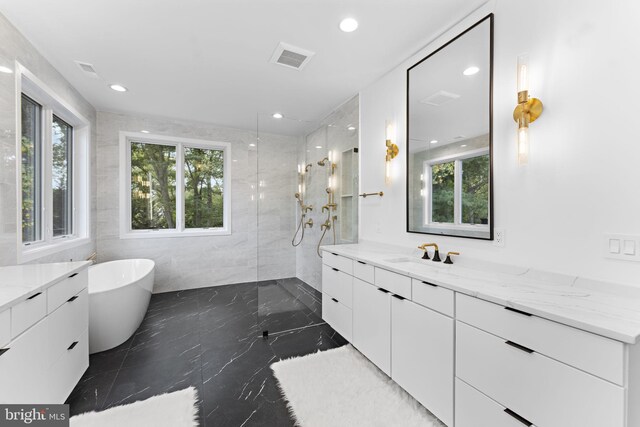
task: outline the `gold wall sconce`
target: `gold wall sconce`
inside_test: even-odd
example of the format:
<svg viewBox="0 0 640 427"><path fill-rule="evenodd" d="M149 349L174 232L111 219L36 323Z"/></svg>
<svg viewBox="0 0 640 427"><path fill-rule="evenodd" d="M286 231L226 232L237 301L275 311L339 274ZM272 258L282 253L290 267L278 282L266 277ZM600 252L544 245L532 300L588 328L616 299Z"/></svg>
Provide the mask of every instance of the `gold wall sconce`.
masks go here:
<svg viewBox="0 0 640 427"><path fill-rule="evenodd" d="M398 154L399 150L398 146L393 142L395 139L395 126L393 122L387 119L385 128L386 136L386 145L385 168L385 183L388 184L391 182L391 160L395 158Z"/></svg>
<svg viewBox="0 0 640 427"><path fill-rule="evenodd" d="M529 97L529 80L528 59L528 55L522 55L518 57L517 68L517 88L518 104L514 110L513 115L514 120L518 123L518 165L524 165L528 163L529 153L529 124L533 122L542 114L543 108L542 102L538 99Z"/></svg>

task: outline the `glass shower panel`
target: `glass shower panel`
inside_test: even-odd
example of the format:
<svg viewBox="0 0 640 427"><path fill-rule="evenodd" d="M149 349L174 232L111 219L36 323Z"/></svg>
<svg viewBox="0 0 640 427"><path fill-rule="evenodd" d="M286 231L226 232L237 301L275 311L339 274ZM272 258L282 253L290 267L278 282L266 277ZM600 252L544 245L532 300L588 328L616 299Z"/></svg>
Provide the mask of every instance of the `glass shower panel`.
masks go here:
<svg viewBox="0 0 640 427"><path fill-rule="evenodd" d="M312 220L313 209L305 198L305 173L299 172L299 167L304 161L299 161L299 147L306 129L316 124L285 118L275 119L269 114L258 114L257 145L257 232L258 282L257 286L258 304L257 322L261 332L272 334L322 323L319 307L320 296L313 295L313 289L297 278L296 263L296 245L308 238L310 223L305 225L308 219Z"/></svg>
<svg viewBox="0 0 640 427"><path fill-rule="evenodd" d="M359 104L356 96L345 103L321 122L310 122L285 118L275 119L269 114L257 114L257 233L258 281L257 290L258 306L257 321L261 333L275 334L300 328L312 327L323 323L321 313L322 267L319 246L358 242L358 209L359 163L358 154Z"/></svg>

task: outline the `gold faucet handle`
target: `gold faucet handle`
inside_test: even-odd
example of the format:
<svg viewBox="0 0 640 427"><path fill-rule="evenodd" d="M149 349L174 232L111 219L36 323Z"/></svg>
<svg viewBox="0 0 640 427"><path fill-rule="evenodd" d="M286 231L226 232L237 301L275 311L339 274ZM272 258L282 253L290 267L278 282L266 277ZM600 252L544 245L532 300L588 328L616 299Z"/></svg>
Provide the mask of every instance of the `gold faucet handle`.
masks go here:
<svg viewBox="0 0 640 427"><path fill-rule="evenodd" d="M447 256L444 262L446 264L453 264L453 262L451 256L460 255L460 253L459 252L451 251L447 253Z"/></svg>

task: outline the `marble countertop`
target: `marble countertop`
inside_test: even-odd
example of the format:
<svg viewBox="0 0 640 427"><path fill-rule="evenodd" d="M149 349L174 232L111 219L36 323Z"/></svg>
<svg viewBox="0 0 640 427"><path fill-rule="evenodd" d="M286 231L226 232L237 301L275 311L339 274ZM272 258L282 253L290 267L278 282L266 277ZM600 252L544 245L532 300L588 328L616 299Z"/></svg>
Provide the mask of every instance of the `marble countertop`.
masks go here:
<svg viewBox="0 0 640 427"><path fill-rule="evenodd" d="M12 266L0 267L0 312L49 287L75 273L89 266L92 263L88 261L79 261L77 262L69 262L38 264L29 264Z"/></svg>
<svg viewBox="0 0 640 427"><path fill-rule="evenodd" d="M572 276L567 276L516 267L478 262L464 261L460 258L454 259L455 264L449 265L420 259L421 251L378 245L361 243L345 245L323 246L322 250L338 254L417 279L428 281L451 290L524 311L534 315L630 344L636 343L640 335L640 288L592 281Z"/></svg>

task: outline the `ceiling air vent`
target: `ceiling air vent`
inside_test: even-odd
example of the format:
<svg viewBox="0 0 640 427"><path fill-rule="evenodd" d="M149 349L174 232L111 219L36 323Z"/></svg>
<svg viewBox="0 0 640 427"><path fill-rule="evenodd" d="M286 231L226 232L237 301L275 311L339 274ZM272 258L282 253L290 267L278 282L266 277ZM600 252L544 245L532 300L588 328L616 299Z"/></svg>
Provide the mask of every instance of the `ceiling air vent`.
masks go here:
<svg viewBox="0 0 640 427"><path fill-rule="evenodd" d="M270 60L271 63L275 63L284 66L300 70L306 65L315 53L298 47L281 42L274 52Z"/></svg>
<svg viewBox="0 0 640 427"><path fill-rule="evenodd" d="M99 77L95 69L92 64L82 62L78 61L74 61L78 66L84 73L90 77L95 79L99 79Z"/></svg>
<svg viewBox="0 0 640 427"><path fill-rule="evenodd" d="M438 107L460 98L460 95L448 92L441 90L426 98L419 102L425 104Z"/></svg>

